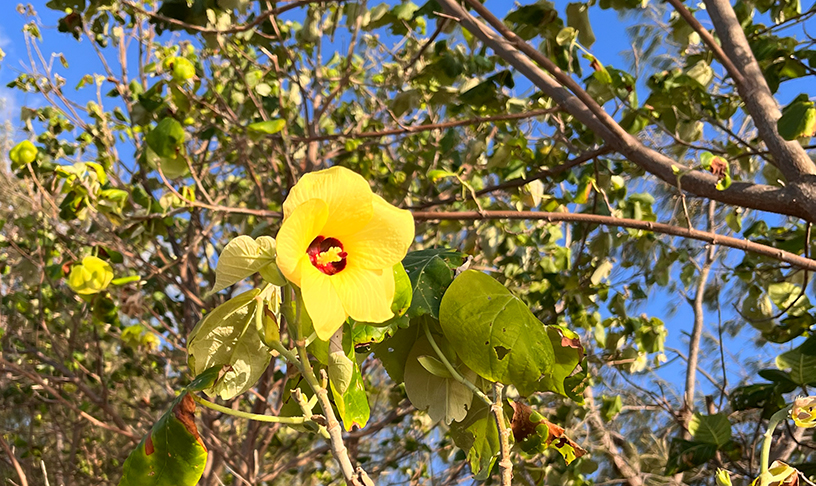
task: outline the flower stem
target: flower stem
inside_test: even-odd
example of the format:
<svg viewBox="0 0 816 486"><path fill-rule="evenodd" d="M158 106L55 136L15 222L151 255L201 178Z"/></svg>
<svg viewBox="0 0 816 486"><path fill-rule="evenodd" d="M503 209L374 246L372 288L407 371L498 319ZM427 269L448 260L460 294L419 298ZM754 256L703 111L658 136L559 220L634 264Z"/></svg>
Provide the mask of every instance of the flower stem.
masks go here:
<svg viewBox="0 0 816 486"><path fill-rule="evenodd" d="M769 470L769 462L770 450L773 438L773 434L776 428L780 423L785 421L793 405L788 405L788 406L780 410L773 414L769 421L768 427L764 435L764 439L761 454L761 472L760 476L761 480L761 486L766 486L767 478L767 474Z"/></svg>
<svg viewBox="0 0 816 486"><path fill-rule="evenodd" d="M232 409L209 401L194 394L190 394L196 402L208 408L230 415L237 417L263 422L277 423L293 425L303 424L312 420L302 417L283 417L277 416L256 414Z"/></svg>
<svg viewBox="0 0 816 486"><path fill-rule="evenodd" d="M500 458L499 465L501 472L501 486L511 486L513 474L513 464L510 458L510 442L509 437L512 431L507 428L504 414L503 401L503 397L504 385L500 383L494 383L494 400L491 406L491 410L495 418L499 434L500 444Z"/></svg>
<svg viewBox="0 0 816 486"><path fill-rule="evenodd" d="M426 336L432 347L453 378L454 379L465 386L483 401L489 407L493 405L492 400L482 391L458 372L453 366L441 350L432 335L428 326L423 321L422 325Z"/></svg>

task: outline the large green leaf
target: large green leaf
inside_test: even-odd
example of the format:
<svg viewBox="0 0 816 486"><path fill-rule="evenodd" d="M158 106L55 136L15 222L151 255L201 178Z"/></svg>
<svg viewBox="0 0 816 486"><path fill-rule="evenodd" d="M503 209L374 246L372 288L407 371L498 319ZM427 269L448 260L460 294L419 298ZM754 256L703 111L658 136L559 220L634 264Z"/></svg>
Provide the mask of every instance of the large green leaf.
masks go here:
<svg viewBox="0 0 816 486"><path fill-rule="evenodd" d="M218 395L224 400L230 399L247 390L254 385L266 369L272 356L270 349L263 343L256 325L256 312L264 312L262 306L259 310L256 297L262 292L258 289L253 289L234 298L219 306L204 317L190 333L188 341L188 363L195 376L214 366L226 367L222 377L204 392L210 395Z"/></svg>
<svg viewBox="0 0 816 486"><path fill-rule="evenodd" d="M404 370L404 377L406 393L414 406L420 410L427 410L430 418L435 422L443 419L447 425L454 421L462 421L466 416L474 395L468 388L451 377L439 377L424 367L420 361L421 357L439 358L426 336L420 336L409 353ZM466 378L472 381L476 378L475 374L463 364L457 360L454 353L446 350L449 346L442 336L436 336L435 340L440 348L457 371Z"/></svg>
<svg viewBox="0 0 816 486"><path fill-rule="evenodd" d="M264 236L254 239L246 235L242 235L230 241L224 248L220 255L216 268L216 280L211 293L218 292L244 279L270 264L274 264L276 257L276 242L272 237ZM270 274L279 276L272 283L279 286L284 285L285 281L276 269Z"/></svg>
<svg viewBox="0 0 816 486"><path fill-rule="evenodd" d="M717 450L717 446L713 444L685 440L677 438L673 438L671 442L668 461L666 465L665 473L667 476L686 471L704 464L715 457Z"/></svg>
<svg viewBox="0 0 816 486"><path fill-rule="evenodd" d="M816 382L816 356L805 354L801 346L781 354L776 359L776 364L778 368L783 370L790 369L790 377L792 381L799 385L805 385Z"/></svg>
<svg viewBox="0 0 816 486"><path fill-rule="evenodd" d="M520 299L512 294L505 286L487 275L474 270L467 270L457 277L445 293L440 309L440 323L446 337L458 355L468 367L487 380L516 386L520 393L525 396L538 391L546 390L555 391L557 363L547 330Z"/></svg>
<svg viewBox="0 0 816 486"><path fill-rule="evenodd" d="M689 423L688 429L695 441L710 444L721 447L730 441L732 435L731 424L726 415L721 413L710 415L702 415L696 412L692 417Z"/></svg>
<svg viewBox="0 0 816 486"><path fill-rule="evenodd" d="M403 262L404 267L410 279L413 290L412 301L407 315L412 318L425 314L430 314L435 318L439 318L439 308L442 296L454 278L456 268L462 265L464 258L463 254L447 248L433 248L408 253Z"/></svg>
<svg viewBox="0 0 816 486"><path fill-rule="evenodd" d="M491 413L489 408L482 400L475 400L472 407L463 420L450 424L450 435L456 445L466 452L471 470L477 480L486 480L500 450L500 442L498 430L495 419Z"/></svg>
<svg viewBox="0 0 816 486"><path fill-rule="evenodd" d="M195 486L203 473L207 458L207 450L200 438L195 423L194 413L196 406L192 397L185 391L172 402L172 408L163 415L128 457L124 464L124 472L118 486Z"/></svg>

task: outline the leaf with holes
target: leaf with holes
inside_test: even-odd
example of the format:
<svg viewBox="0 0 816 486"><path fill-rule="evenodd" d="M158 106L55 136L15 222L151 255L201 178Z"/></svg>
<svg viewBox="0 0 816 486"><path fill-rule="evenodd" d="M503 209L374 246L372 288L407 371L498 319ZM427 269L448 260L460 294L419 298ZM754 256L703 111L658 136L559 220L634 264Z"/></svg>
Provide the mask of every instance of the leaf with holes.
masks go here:
<svg viewBox="0 0 816 486"><path fill-rule="evenodd" d="M500 450L500 441L495 419L486 404L480 400L475 400L471 409L463 420L450 424L450 435L456 445L467 453L468 461L476 480L483 480L487 479Z"/></svg>
<svg viewBox="0 0 816 486"><path fill-rule="evenodd" d="M544 390L555 391L559 374L553 348L546 328L532 313L523 302L500 283L486 274L473 270L467 270L456 278L443 297L440 309L440 323L444 333L456 353L468 367L487 380L516 386L520 394L525 395ZM560 386L563 393L563 378Z"/></svg>
<svg viewBox="0 0 816 486"><path fill-rule="evenodd" d="M195 486L203 473L207 458L207 450L200 438L195 423L194 413L196 408L194 399L185 391L172 402L170 410L163 415L128 457L124 464L124 472L118 486Z"/></svg>
<svg viewBox="0 0 816 486"><path fill-rule="evenodd" d="M410 279L413 291L412 301L407 313L410 318L418 317L424 314L429 314L435 318L439 318L439 308L442 296L454 278L456 268L463 264L464 258L463 254L447 248L432 248L408 253L403 262L404 267Z"/></svg>

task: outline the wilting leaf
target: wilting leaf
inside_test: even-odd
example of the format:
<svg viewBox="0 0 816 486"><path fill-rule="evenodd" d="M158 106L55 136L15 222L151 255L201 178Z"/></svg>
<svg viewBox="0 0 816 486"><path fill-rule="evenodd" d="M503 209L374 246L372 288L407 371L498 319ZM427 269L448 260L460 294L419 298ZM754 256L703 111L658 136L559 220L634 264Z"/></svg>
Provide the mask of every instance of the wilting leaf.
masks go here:
<svg viewBox="0 0 816 486"><path fill-rule="evenodd" d="M253 289L234 298L219 306L204 317L191 332L188 339L188 364L195 375L215 366L224 367L225 371L212 387L204 391L209 395L218 395L224 400L230 399L247 390L254 385L266 369L272 356L269 348L262 342L260 333L256 326L256 311L265 312L258 305L256 298L260 293L260 289Z"/></svg>
<svg viewBox="0 0 816 486"><path fill-rule="evenodd" d="M172 402L171 409L163 415L128 457L124 464L124 472L118 486L195 486L203 473L207 458L207 450L200 438L196 427L194 414L196 407L195 402L188 392L184 392Z"/></svg>

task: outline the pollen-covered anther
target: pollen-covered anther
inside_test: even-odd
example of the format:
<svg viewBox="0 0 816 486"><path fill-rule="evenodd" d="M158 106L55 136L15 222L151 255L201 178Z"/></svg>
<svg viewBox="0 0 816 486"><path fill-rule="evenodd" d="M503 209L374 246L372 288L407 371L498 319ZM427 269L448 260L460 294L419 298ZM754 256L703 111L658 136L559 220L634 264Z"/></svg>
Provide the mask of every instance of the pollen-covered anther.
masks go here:
<svg viewBox="0 0 816 486"><path fill-rule="evenodd" d="M333 275L343 270L346 266L346 259L348 255L343 249L342 243L335 238L328 238L321 236L317 236L312 242L308 248L307 253L313 266L326 275Z"/></svg>

